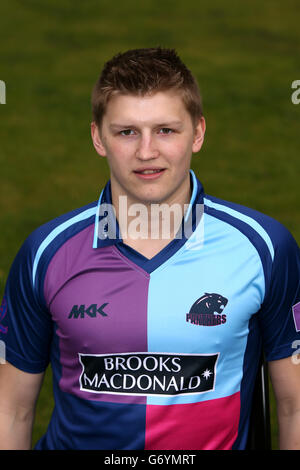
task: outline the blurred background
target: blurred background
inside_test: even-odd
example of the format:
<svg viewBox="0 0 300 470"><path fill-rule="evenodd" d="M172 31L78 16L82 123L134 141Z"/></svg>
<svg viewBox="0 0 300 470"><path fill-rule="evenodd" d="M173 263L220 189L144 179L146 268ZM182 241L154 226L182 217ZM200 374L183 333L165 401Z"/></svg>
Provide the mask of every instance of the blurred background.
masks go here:
<svg viewBox="0 0 300 470"><path fill-rule="evenodd" d="M254 208L274 217L285 225L300 244L299 184L300 122L300 105L293 104L291 83L300 78L300 31L299 24L300 4L298 0L242 0L216 0L212 1L190 0L125 0L84 0L11 0L0 5L0 79L6 83L6 104L0 104L0 296L2 296L9 268L22 242L36 227L61 214L96 200L109 175L106 161L97 156L90 139L91 108L90 103L91 90L105 62L117 53L132 48L160 46L175 48L199 81L207 126L206 139L201 152L193 157L192 167L203 183L206 193ZM38 404L33 443L44 433L52 410L51 371L48 369ZM271 392L272 444L274 449L278 449L276 417L273 396Z"/></svg>

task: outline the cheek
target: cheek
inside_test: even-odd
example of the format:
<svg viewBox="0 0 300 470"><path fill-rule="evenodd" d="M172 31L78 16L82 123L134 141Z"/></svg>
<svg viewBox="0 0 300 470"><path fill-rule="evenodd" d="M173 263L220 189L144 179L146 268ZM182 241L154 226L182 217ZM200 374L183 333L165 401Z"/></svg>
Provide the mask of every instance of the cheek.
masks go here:
<svg viewBox="0 0 300 470"><path fill-rule="evenodd" d="M108 150L107 152L107 156L108 162L110 166L116 169L121 168L127 165L130 155L130 153L126 147L115 144L114 145L110 145Z"/></svg>
<svg viewBox="0 0 300 470"><path fill-rule="evenodd" d="M174 144L166 144L162 150L162 153L165 153L165 155L168 155L171 161L184 164L185 162L189 162L191 154L192 154L191 145L188 143L180 141L178 141Z"/></svg>

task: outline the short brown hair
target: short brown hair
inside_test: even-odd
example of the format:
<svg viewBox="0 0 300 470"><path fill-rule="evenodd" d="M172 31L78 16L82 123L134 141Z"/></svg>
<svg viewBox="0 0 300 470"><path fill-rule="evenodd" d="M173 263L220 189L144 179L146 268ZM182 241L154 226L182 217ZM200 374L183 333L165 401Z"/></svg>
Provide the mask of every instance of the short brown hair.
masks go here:
<svg viewBox="0 0 300 470"><path fill-rule="evenodd" d="M92 112L94 121L100 128L109 98L117 93L138 95L142 96L160 91L173 90L181 92L183 101L195 125L203 114L202 109L202 100L197 82L190 71L181 60L174 49L158 48L133 49L116 55L106 63L99 78L94 87L92 94Z"/></svg>

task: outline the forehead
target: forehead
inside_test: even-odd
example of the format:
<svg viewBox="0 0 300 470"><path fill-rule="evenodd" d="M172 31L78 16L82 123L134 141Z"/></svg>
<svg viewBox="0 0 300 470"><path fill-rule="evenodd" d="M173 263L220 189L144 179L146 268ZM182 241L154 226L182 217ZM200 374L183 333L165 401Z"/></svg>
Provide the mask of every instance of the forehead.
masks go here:
<svg viewBox="0 0 300 470"><path fill-rule="evenodd" d="M111 123L115 121L126 124L126 122L137 122L141 124L174 121L183 121L190 118L189 114L187 111L180 92L170 91L162 91L151 94L148 94L143 96L117 93L111 97L107 105L104 120Z"/></svg>

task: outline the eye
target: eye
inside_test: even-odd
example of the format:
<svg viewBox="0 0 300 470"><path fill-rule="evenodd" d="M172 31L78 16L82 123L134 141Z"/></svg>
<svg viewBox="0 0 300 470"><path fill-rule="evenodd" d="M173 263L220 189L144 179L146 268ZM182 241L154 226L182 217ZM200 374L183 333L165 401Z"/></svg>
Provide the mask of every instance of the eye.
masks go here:
<svg viewBox="0 0 300 470"><path fill-rule="evenodd" d="M124 136L128 136L133 135L134 131L131 129L125 129L121 131L120 130L119 134Z"/></svg>
<svg viewBox="0 0 300 470"><path fill-rule="evenodd" d="M172 134L174 131L172 129L168 128L161 128L160 131L161 134L168 135Z"/></svg>

